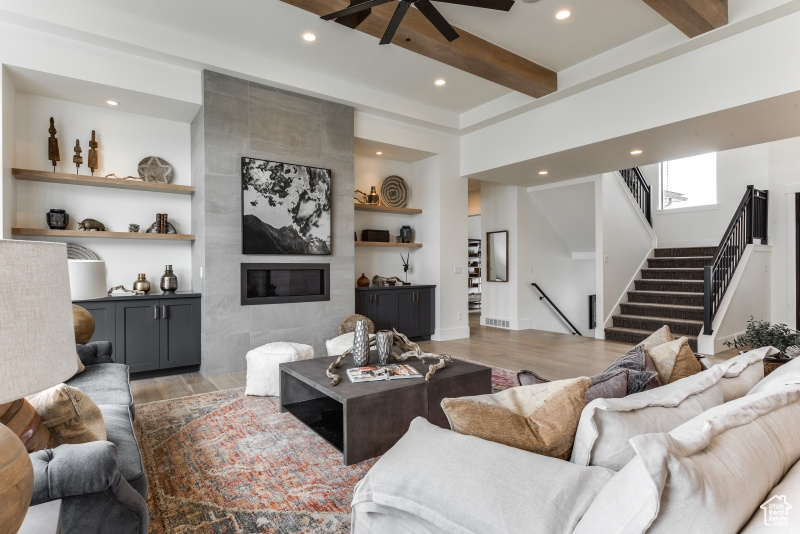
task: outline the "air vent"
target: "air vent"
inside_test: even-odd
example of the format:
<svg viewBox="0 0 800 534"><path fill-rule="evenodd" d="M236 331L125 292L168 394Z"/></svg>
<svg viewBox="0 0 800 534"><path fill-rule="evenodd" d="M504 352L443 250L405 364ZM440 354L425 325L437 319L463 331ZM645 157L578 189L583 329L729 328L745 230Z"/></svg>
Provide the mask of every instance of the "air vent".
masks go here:
<svg viewBox="0 0 800 534"><path fill-rule="evenodd" d="M510 329L510 322L509 320L490 318L485 318L485 325L488 326Z"/></svg>

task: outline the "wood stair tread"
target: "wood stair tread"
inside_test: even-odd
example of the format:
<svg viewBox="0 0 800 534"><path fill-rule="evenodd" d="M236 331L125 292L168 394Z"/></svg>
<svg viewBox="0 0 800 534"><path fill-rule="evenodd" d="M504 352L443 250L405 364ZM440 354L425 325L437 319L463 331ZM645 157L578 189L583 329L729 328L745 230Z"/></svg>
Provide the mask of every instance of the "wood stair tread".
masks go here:
<svg viewBox="0 0 800 534"><path fill-rule="evenodd" d="M664 322L664 324L673 323L679 323L691 325L696 325L703 326L703 321L701 320L677 319L673 318L655 317L648 317L636 315L624 314L617 314L612 317L618 317L624 319L629 319Z"/></svg>
<svg viewBox="0 0 800 534"><path fill-rule="evenodd" d="M703 306L682 305L668 304L649 303L631 302L622 303L622 305L638 306L650 308L667 308L672 309L691 310L695 311L704 309Z"/></svg>
<svg viewBox="0 0 800 534"><path fill-rule="evenodd" d="M649 331L629 328L619 327L612 327L614 326L604 328L604 331L609 332L625 333L635 335L640 335L646 337L650 336L653 332ZM678 337L686 337L691 340L696 340L698 336L690 335L679 335Z"/></svg>
<svg viewBox="0 0 800 534"><path fill-rule="evenodd" d="M685 296L689 295L696 296L702 296L704 292L682 292L670 291L648 290L632 290L628 293L633 293L641 295L668 296L672 295L677 296Z"/></svg>

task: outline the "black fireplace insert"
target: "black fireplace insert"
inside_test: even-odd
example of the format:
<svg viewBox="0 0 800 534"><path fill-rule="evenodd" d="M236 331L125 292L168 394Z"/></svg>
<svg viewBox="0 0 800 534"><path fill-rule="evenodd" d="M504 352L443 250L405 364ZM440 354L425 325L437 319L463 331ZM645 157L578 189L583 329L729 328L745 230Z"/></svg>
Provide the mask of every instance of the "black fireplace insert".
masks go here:
<svg viewBox="0 0 800 534"><path fill-rule="evenodd" d="M308 263L242 263L241 268L241 305L250 305L323 301L330 301L330 264Z"/></svg>

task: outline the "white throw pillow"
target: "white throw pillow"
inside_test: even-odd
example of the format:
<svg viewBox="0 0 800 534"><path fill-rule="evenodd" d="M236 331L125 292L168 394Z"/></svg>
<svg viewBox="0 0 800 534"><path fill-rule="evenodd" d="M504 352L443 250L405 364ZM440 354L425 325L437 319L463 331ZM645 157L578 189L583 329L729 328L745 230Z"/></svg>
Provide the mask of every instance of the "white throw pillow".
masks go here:
<svg viewBox="0 0 800 534"><path fill-rule="evenodd" d="M602 532L646 533L653 534L683 532L738 532L800 456L800 389L788 388L782 390L745 397L719 407L713 414L705 414L669 433L649 434L631 438L631 444L636 453L636 457L606 485L584 515L575 530L575 534Z"/></svg>
<svg viewBox="0 0 800 534"><path fill-rule="evenodd" d="M795 385L800 384L800 356L789 362L782 365L772 372L749 391L748 395L759 393L766 391L771 391L786 385Z"/></svg>
<svg viewBox="0 0 800 534"><path fill-rule="evenodd" d="M326 341L326 348L328 357L334 356L338 356L344 353L344 352L353 348L355 332L348 332ZM376 337L375 334L369 334L370 340L372 340Z"/></svg>
<svg viewBox="0 0 800 534"><path fill-rule="evenodd" d="M740 398L746 394L764 378L763 358L780 352L771 346L752 350L736 356L719 365L730 364L721 381L724 393L725 402Z"/></svg>
<svg viewBox="0 0 800 534"><path fill-rule="evenodd" d="M600 466L619 471L635 456L628 440L636 435L659 432L668 432L705 411L724 402L724 392L719 382L732 363L724 362L707 370L669 384L646 391L615 399L597 399L587 404L581 415L570 461L578 465Z"/></svg>

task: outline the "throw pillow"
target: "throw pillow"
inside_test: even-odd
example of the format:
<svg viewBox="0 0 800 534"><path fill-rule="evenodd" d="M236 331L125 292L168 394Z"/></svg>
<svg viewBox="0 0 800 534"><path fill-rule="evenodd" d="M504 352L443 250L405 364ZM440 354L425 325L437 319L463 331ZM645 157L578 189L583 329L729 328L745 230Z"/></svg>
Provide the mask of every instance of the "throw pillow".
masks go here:
<svg viewBox="0 0 800 534"><path fill-rule="evenodd" d="M585 402L588 403L599 398L621 398L627 395L630 387L633 393L647 390L661 385L656 372L635 371L618 367L602 374L591 377L591 384L586 393ZM518 384L522 386L536 384L547 383L551 381L531 371L523 370L517 373Z"/></svg>
<svg viewBox="0 0 800 534"><path fill-rule="evenodd" d="M76 374L79 374L85 371L85 367L79 356L76 353L77 363L77 370Z"/></svg>
<svg viewBox="0 0 800 534"><path fill-rule="evenodd" d="M738 355L724 362L731 364L721 381L724 392L725 402L743 397L764 379L764 368L763 361L765 357L779 352L772 347L762 347Z"/></svg>
<svg viewBox="0 0 800 534"><path fill-rule="evenodd" d="M646 349L666 343L675 340L675 338L671 332L670 328L666 325L657 330L638 345L636 345Z"/></svg>
<svg viewBox="0 0 800 534"><path fill-rule="evenodd" d="M607 374L618 369L626 369L631 371L628 375L627 394L634 394L661 385L655 365L644 349L640 346L636 346L606 369L603 374Z"/></svg>
<svg viewBox="0 0 800 534"><path fill-rule="evenodd" d="M739 532L762 503L771 496L770 492L800 457L800 397L799 389L785 389L745 397L725 404L703 414L668 433L657 433L637 436L630 439L636 457L606 484L582 518L574 532L578 534L600 532L646 532L650 534L682 532Z"/></svg>
<svg viewBox="0 0 800 534"><path fill-rule="evenodd" d="M681 338L659 345L645 349L645 353L649 356L654 364L659 376L659 379L662 384L667 384L697 373L702 370L702 366L697 359L689 346L687 337L681 337Z"/></svg>
<svg viewBox="0 0 800 534"><path fill-rule="evenodd" d="M74 444L106 440L106 431L102 415L97 405L84 393L77 389L64 384L60 384L27 398L34 407L46 426L50 431L57 445L68 443Z"/></svg>
<svg viewBox="0 0 800 534"><path fill-rule="evenodd" d="M562 459L569 458L579 418L585 404L585 394L592 380L586 377L512 388L493 394L456 398L444 398L441 404L453 431L500 443L523 450Z"/></svg>
<svg viewBox="0 0 800 534"><path fill-rule="evenodd" d="M771 391L786 385L800 384L800 357L796 357L791 361L782 365L765 377L746 394L750 395L767 391ZM776 349L771 349L774 350L769 355L777 353Z"/></svg>

